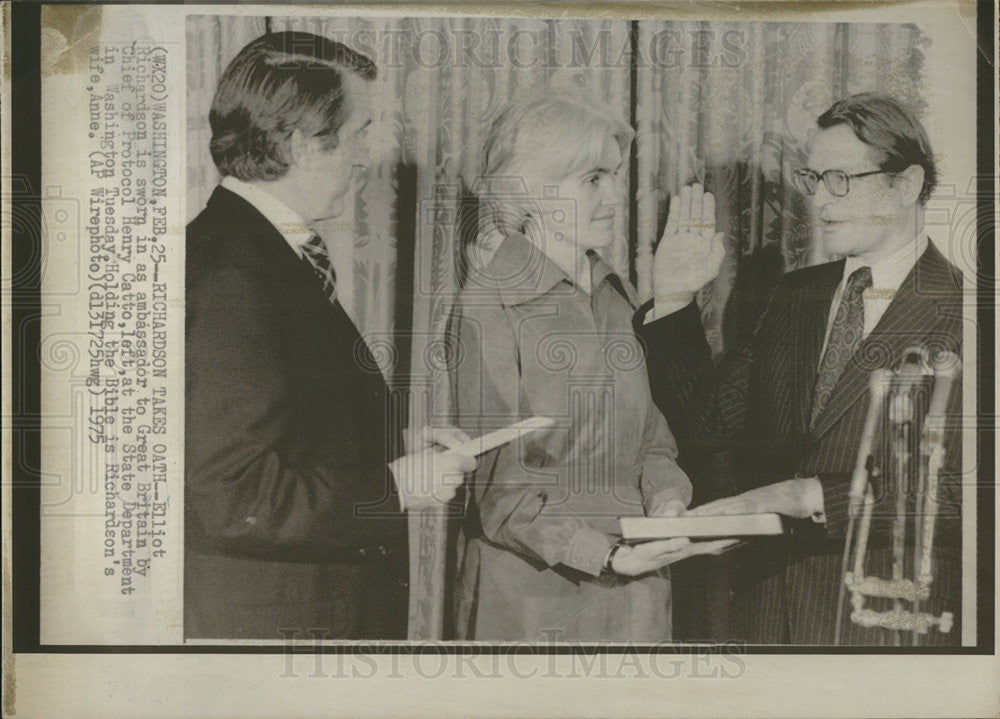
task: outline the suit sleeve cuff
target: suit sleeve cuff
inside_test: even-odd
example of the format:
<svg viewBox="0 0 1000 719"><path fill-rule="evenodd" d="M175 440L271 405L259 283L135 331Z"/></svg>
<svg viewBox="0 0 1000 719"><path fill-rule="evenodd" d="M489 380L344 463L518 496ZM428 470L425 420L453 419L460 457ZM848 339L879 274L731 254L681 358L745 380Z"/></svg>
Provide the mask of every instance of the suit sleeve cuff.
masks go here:
<svg viewBox="0 0 1000 719"><path fill-rule="evenodd" d="M603 533L590 527L583 527L576 532L571 539L562 563L572 568L594 576L600 576L605 559L613 543L609 537Z"/></svg>
<svg viewBox="0 0 1000 719"><path fill-rule="evenodd" d="M682 336L704 336L704 331L701 321L701 313L696 301L692 301L682 308L667 314L656 314L654 300L649 300L638 308L633 317L633 327L638 333L644 328L658 332L662 330L672 334L681 333L689 333Z"/></svg>

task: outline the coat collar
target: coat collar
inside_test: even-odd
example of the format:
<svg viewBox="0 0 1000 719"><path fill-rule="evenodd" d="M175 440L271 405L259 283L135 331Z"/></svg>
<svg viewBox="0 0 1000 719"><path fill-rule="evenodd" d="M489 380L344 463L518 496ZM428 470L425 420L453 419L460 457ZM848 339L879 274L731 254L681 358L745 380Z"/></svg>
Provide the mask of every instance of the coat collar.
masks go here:
<svg viewBox="0 0 1000 719"><path fill-rule="evenodd" d="M568 275L522 234L514 233L493 241L499 243L490 259L477 265L475 253L471 261L473 267L467 283L496 290L505 306L515 306L545 295L576 296L580 290ZM595 291L606 279L635 310L638 306L638 298L630 287L598 253L592 251L590 255L592 287Z"/></svg>
<svg viewBox="0 0 1000 719"><path fill-rule="evenodd" d="M303 257L302 247L315 233L297 212L259 186L242 181L232 176L225 176L220 183L221 187L239 196L253 206L273 227L279 231L299 258Z"/></svg>
<svg viewBox="0 0 1000 719"><path fill-rule="evenodd" d="M215 188L206 205L206 215L219 225L212 230L219 235L237 238L247 249L246 257L259 259L276 267L289 269L303 264L280 231L251 203L239 195L220 185Z"/></svg>

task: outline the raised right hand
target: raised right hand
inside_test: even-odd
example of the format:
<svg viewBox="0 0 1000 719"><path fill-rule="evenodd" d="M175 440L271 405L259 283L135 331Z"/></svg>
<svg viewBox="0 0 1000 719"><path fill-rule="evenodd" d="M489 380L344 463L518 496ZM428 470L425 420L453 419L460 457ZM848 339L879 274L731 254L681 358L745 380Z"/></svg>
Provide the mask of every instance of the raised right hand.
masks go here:
<svg viewBox="0 0 1000 719"><path fill-rule="evenodd" d="M654 255L653 270L653 287L655 299L655 316L660 317L683 308L692 301L696 292L717 276L725 256L724 233L715 233L715 202L712 193L705 192L699 183L681 189L680 193L671 198L667 223Z"/></svg>

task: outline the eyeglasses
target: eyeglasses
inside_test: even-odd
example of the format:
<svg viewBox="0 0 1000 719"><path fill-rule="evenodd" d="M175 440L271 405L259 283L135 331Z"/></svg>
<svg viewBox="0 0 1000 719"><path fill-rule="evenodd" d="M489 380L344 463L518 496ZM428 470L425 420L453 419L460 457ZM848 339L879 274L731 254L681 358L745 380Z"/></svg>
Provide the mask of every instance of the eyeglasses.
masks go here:
<svg viewBox="0 0 1000 719"><path fill-rule="evenodd" d="M842 197L848 194L850 185L850 179L858 178L891 172L883 169L860 173L849 174L841 170L834 169L826 170L821 174L814 170L807 168L795 169L792 175L793 184L803 194L809 196L814 195L821 179L831 195L838 197Z"/></svg>

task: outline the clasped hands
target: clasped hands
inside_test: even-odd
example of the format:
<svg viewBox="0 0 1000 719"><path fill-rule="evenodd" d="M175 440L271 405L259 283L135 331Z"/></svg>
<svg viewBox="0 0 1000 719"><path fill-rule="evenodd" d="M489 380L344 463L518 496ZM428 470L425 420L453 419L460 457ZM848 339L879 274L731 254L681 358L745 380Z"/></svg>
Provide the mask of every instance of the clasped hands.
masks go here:
<svg viewBox="0 0 1000 719"><path fill-rule="evenodd" d="M736 515L774 512L794 518L814 517L823 513L823 500L822 487L817 477L789 479L705 504L688 511L681 500L669 499L654 507L648 516L665 517L686 515L697 516ZM717 554L740 540L733 538L694 543L688 538L672 538L622 546L612 557L611 569L616 573L628 576L637 576L682 560L694 554Z"/></svg>

